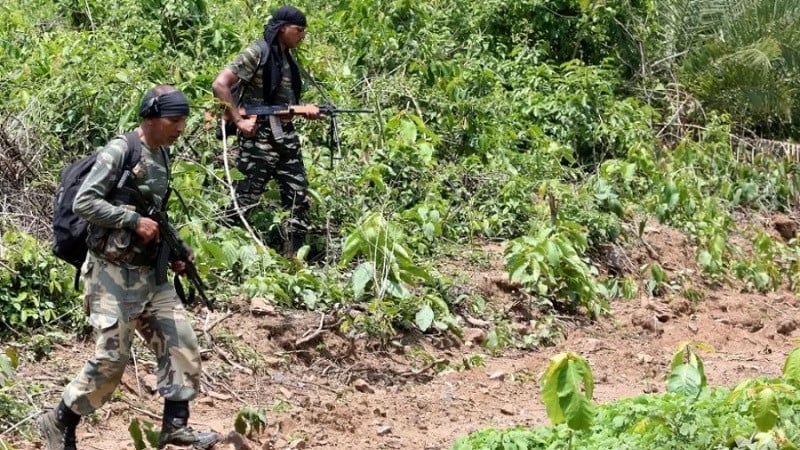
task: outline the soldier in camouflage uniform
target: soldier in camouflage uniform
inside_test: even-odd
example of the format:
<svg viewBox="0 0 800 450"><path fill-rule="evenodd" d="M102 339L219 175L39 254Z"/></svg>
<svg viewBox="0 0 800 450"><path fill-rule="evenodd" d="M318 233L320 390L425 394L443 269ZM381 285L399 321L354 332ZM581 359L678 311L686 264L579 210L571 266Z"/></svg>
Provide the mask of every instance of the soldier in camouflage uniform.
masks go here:
<svg viewBox="0 0 800 450"><path fill-rule="evenodd" d="M197 340L174 286L166 280L166 268L160 277L154 260L158 251L159 225L135 206L119 201L120 189L115 188L129 147L123 135L113 140L101 150L91 171L79 189L73 205L74 212L90 223L89 253L81 271L84 288L84 306L96 335L95 354L66 388L57 407L39 418L38 424L48 450L70 450L76 448L75 430L80 418L95 411L108 401L120 381L130 356L131 345L137 330L157 356L158 393L165 399L159 449L167 444L191 445L197 448L210 448L219 438L218 434L194 431L187 424L189 413L188 401L194 398L199 388L201 371ZM139 112L142 120L136 131L142 143L141 157L129 174L141 195L151 206L160 209L168 190L168 163L166 147L174 142L184 130L189 107L186 97L172 86L161 85L146 92ZM173 261L174 272L181 273L185 267L184 261Z"/></svg>
<svg viewBox="0 0 800 450"><path fill-rule="evenodd" d="M262 43L254 42L221 71L212 84L214 95L228 107L227 118L236 125L239 142L237 168L246 178L236 183L236 199L240 212L232 205L225 210L224 219L227 224L238 224L251 208L257 205L270 179L275 178L279 186L282 206L289 211L289 218L284 224L284 254L292 257L302 245L308 228L307 213L309 208L308 185L299 140L290 116L279 118L271 115L269 124L256 123L257 117L244 116L236 107L246 104L295 105L300 103L302 84L298 66L289 50L298 46L305 36L306 16L293 6L283 6L277 10L266 24ZM321 119L318 108L312 106L304 116L311 119ZM265 59L261 51L268 49Z"/></svg>

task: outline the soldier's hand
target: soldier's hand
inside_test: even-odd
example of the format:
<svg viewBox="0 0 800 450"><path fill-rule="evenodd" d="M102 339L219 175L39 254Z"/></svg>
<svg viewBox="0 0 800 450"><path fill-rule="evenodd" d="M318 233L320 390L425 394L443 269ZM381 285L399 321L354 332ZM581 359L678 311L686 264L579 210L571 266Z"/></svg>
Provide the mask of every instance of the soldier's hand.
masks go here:
<svg viewBox="0 0 800 450"><path fill-rule="evenodd" d="M245 116L238 119L236 123L237 128L241 131L243 135L247 137L251 137L255 136L258 128L257 123L257 116Z"/></svg>
<svg viewBox="0 0 800 450"><path fill-rule="evenodd" d="M323 117L318 106L313 104L305 104L304 107L304 112L303 114L307 119L316 120L322 119Z"/></svg>
<svg viewBox="0 0 800 450"><path fill-rule="evenodd" d="M186 270L186 261L194 262L194 255L192 250L187 244L183 243L183 247L185 251L186 258L182 260L175 260L170 263L172 270L176 273L180 275L184 274Z"/></svg>
<svg viewBox="0 0 800 450"><path fill-rule="evenodd" d="M158 223L152 219L148 217L140 216L137 222L135 230L136 234L141 237L144 243L148 243L154 239L159 239L159 232Z"/></svg>

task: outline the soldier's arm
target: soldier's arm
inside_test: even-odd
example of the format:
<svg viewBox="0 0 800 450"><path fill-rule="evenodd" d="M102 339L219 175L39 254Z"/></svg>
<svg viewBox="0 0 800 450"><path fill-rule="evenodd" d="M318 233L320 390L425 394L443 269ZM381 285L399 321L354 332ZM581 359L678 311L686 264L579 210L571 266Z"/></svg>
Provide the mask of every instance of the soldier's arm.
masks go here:
<svg viewBox="0 0 800 450"><path fill-rule="evenodd" d="M235 106L235 101L232 94L231 89L236 82L239 81L239 77L229 68L225 67L218 75L212 84L212 89L215 97L219 99L227 109L231 116L231 121L238 124L242 120L244 119Z"/></svg>
<svg viewBox="0 0 800 450"><path fill-rule="evenodd" d="M256 117L245 118L238 109L237 100L233 98L232 87L240 80L249 83L257 73L262 49L254 43L237 55L237 57L220 72L212 84L213 95L220 100L226 108L225 119L232 122L247 136L253 136L257 130Z"/></svg>
<svg viewBox="0 0 800 450"><path fill-rule="evenodd" d="M117 182L124 164L125 153L129 147L124 139L120 138L113 140L101 150L93 167L77 192L73 205L73 209L76 214L91 223L104 228L127 228L136 229L140 215L134 211L120 206L116 206L109 202L107 198Z"/></svg>

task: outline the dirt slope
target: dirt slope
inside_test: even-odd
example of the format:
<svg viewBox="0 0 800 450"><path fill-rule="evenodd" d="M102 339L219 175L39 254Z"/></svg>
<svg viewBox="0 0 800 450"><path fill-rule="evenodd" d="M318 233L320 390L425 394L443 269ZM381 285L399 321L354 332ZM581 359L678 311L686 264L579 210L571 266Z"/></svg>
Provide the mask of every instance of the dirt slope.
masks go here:
<svg viewBox="0 0 800 450"><path fill-rule="evenodd" d="M558 318L564 335L557 344L534 351L508 350L494 357L474 342L485 336L479 320L468 326L465 342L443 336L408 334L388 343L375 343L326 331L333 320L314 313L278 312L266 305L253 314L244 300L233 313L199 314L195 325L206 348L202 394L193 405L192 426L230 432L237 413L244 405L258 406L268 411L266 430L250 437L249 448L410 449L447 449L459 437L484 427L531 426L548 423L536 381L551 355L568 350L580 353L589 360L596 380L595 400L599 402L651 392L663 392L671 355L681 340L696 340L712 345L716 352L702 354L710 385L729 385L759 374L778 375L798 333L800 299L786 290L765 295L742 293L731 287L709 287L694 281L693 251L685 238L674 230L652 224L647 228L646 245L629 245L623 257L634 270L656 257L672 277L683 277L684 285L693 285L703 298L695 304L676 291L651 299L640 290L639 299L613 302L611 315L591 323L571 317ZM146 350L137 344L137 364L130 366L117 396L93 417L83 423L79 431L79 449L133 449L127 429L131 417L158 423L160 400L152 393L153 365ZM34 401L49 406L92 351L91 342L69 342L56 348L40 363L25 362L18 371L26 382L45 389ZM512 302L513 290L504 281L500 248L487 244L488 260L479 271L454 261L450 271L470 271L464 279L472 281L463 289L480 291L499 304ZM22 450L41 448L39 443L18 442L15 447Z"/></svg>

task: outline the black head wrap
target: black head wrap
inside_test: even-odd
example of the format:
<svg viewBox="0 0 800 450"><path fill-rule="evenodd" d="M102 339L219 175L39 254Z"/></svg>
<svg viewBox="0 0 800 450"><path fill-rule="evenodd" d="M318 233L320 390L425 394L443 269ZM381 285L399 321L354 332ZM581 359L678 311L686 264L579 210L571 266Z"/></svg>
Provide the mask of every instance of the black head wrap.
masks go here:
<svg viewBox="0 0 800 450"><path fill-rule="evenodd" d="M189 104L183 93L178 90L158 95L152 90L147 92L142 101L139 111L140 118L153 118L170 117L187 116L189 113Z"/></svg>
<svg viewBox="0 0 800 450"><path fill-rule="evenodd" d="M287 23L303 27L307 27L307 23L305 14L294 6L287 5L279 8L272 16L265 26L264 33L264 39L271 44L274 40L281 26Z"/></svg>

